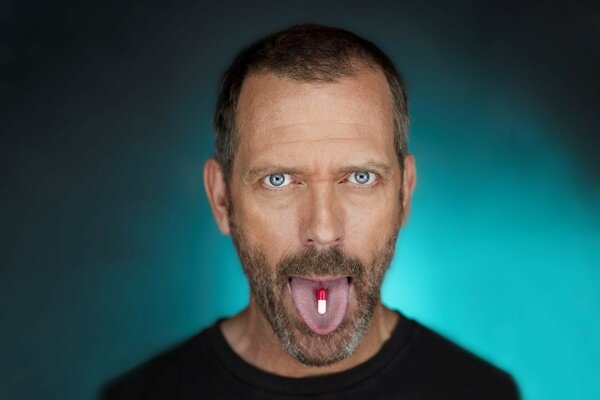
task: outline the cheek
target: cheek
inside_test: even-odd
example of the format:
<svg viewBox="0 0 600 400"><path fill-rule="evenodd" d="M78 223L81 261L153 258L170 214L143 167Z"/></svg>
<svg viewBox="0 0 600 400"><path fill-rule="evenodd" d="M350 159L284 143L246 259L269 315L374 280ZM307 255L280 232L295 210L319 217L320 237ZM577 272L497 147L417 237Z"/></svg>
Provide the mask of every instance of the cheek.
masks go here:
<svg viewBox="0 0 600 400"><path fill-rule="evenodd" d="M345 244L368 266L374 253L379 250L384 243L388 240L390 235L397 225L397 221L399 217L399 203L398 199L392 200L388 197L382 196L375 196L368 200L349 202L346 207L346 231Z"/></svg>
<svg viewBox="0 0 600 400"><path fill-rule="evenodd" d="M251 244L260 246L267 256L270 265L275 265L283 256L298 250L298 216L299 208L297 203L289 199L284 203L279 199L269 198L252 194L247 194L240 203L239 212L235 211L239 226L243 229L246 240Z"/></svg>

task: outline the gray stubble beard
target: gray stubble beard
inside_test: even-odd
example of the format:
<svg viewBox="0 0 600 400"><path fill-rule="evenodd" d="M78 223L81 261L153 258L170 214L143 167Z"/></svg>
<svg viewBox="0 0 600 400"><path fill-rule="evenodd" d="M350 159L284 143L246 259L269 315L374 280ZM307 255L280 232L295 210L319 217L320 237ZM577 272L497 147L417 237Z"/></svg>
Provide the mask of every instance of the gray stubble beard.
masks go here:
<svg viewBox="0 0 600 400"><path fill-rule="evenodd" d="M228 190L228 207L230 230L233 241L257 305L279 339L284 350L299 362L305 365L318 367L330 365L351 356L358 347L369 329L375 308L380 302L381 285L394 253L396 240L399 232L399 220L384 244L376 253L370 268L366 268L358 258L347 255L338 247L320 251L310 248L286 257L278 263L274 274L270 274L264 251L259 246L251 246L238 228L230 196ZM311 331L299 317L290 318L283 300L290 276L317 276L315 275L352 276L352 288L356 296L358 310L354 310L355 316L347 315L339 326L332 332L326 335L320 336Z"/></svg>

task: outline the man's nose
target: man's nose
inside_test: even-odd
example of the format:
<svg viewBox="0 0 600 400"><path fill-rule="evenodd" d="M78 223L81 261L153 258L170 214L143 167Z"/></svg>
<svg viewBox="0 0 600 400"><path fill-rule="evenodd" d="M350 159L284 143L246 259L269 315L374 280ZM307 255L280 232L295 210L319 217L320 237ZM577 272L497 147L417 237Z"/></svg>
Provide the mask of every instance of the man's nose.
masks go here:
<svg viewBox="0 0 600 400"><path fill-rule="evenodd" d="M306 203L303 207L301 239L304 245L320 248L324 248L341 245L344 236L343 215L343 211L338 194L334 185L327 183L313 185L306 199Z"/></svg>

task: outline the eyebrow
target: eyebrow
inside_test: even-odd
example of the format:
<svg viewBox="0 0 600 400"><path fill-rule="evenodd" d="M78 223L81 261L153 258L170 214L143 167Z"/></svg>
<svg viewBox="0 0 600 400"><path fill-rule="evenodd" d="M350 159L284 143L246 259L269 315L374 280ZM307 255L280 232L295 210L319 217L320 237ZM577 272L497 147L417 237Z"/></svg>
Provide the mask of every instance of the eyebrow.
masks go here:
<svg viewBox="0 0 600 400"><path fill-rule="evenodd" d="M257 166L247 169L246 171L242 176L242 180L246 183L252 183L257 179L261 177L276 173L285 174L302 174L302 169L291 167L279 164L270 164L268 165ZM336 171L338 173L345 173L361 171L377 172L385 182L390 179L392 175L392 167L385 163L374 161L368 161L363 163L355 163L343 166Z"/></svg>

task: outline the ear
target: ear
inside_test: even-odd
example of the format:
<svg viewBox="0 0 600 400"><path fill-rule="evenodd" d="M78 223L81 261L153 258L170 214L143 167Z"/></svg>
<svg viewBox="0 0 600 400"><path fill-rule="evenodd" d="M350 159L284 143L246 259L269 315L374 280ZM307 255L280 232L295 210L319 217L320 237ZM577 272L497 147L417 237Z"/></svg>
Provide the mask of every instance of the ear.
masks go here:
<svg viewBox="0 0 600 400"><path fill-rule="evenodd" d="M230 235L229 218L227 211L227 202L226 187L223 173L221 167L217 161L213 159L209 159L205 164L203 173L205 190L215 219L219 229L224 235Z"/></svg>
<svg viewBox="0 0 600 400"><path fill-rule="evenodd" d="M403 188L402 186L403 194L402 198L403 206L403 213L401 226L405 225L407 221L410 210L411 203L414 190L416 183L416 170L415 159L413 155L410 154L405 157L404 161L403 174Z"/></svg>

